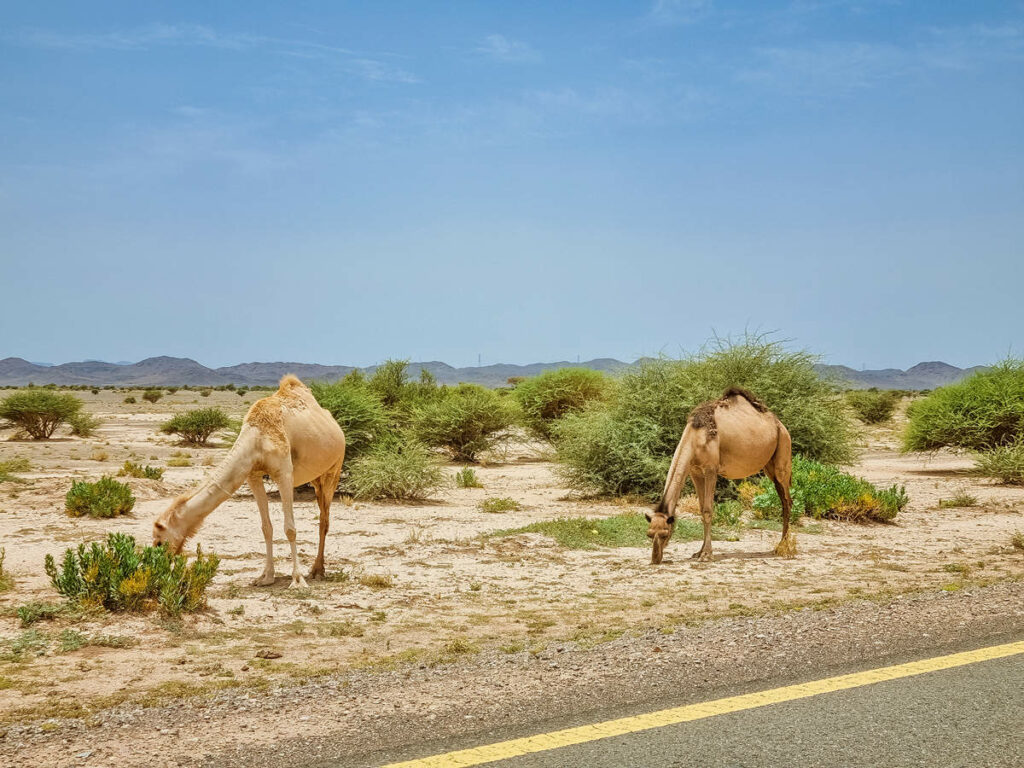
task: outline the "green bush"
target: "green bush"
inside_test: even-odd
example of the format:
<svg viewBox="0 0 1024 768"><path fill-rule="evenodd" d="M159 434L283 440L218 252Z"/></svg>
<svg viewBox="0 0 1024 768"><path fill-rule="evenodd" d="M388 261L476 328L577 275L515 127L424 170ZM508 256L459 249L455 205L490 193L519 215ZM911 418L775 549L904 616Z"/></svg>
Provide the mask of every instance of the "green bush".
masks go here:
<svg viewBox="0 0 1024 768"><path fill-rule="evenodd" d="M45 557L45 570L56 590L70 601L86 606L97 606L112 611L144 611L158 607L165 613L173 616L197 610L205 604L205 590L217 571L219 560L216 555L205 556L198 548L196 558L190 565L184 555L171 555L165 547L139 547L132 536L121 533L110 533L105 542L82 543L75 549L67 549L59 568L51 554Z"/></svg>
<svg viewBox="0 0 1024 768"><path fill-rule="evenodd" d="M509 497L491 497L485 499L479 503L479 508L486 513L499 513L509 511L519 511L523 509L522 505L514 499Z"/></svg>
<svg viewBox="0 0 1024 768"><path fill-rule="evenodd" d="M151 403L155 403L163 397L163 393L159 390L155 389L147 389L142 393L141 397L145 400Z"/></svg>
<svg viewBox="0 0 1024 768"><path fill-rule="evenodd" d="M888 390L866 389L868 390L852 390L846 393L846 399L851 408L860 420L867 424L877 424L886 422L890 420L901 397L897 391Z"/></svg>
<svg viewBox="0 0 1024 768"><path fill-rule="evenodd" d="M464 488L483 488L484 486L477 476L473 468L467 466L455 473L455 480L457 487Z"/></svg>
<svg viewBox="0 0 1024 768"><path fill-rule="evenodd" d="M346 442L346 460L355 458L367 452L373 442L390 432L388 415L379 397L371 391L361 377L347 377L335 383L312 382L310 388L318 403L332 415L342 428Z"/></svg>
<svg viewBox="0 0 1024 768"><path fill-rule="evenodd" d="M123 401L126 404L135 404L137 401L135 397L133 396L126 396Z"/></svg>
<svg viewBox="0 0 1024 768"><path fill-rule="evenodd" d="M161 425L160 431L166 434L178 434L185 442L195 445L204 445L215 432L227 428L231 425L231 420L227 414L217 407L192 410L174 416L173 418Z"/></svg>
<svg viewBox="0 0 1024 768"><path fill-rule="evenodd" d="M119 472L117 476L129 476L139 478L157 480L161 480L165 471L161 468L138 464L127 459Z"/></svg>
<svg viewBox="0 0 1024 768"><path fill-rule="evenodd" d="M515 421L515 414L509 403L494 392L478 385L464 384L449 389L436 399L416 406L412 414L411 430L416 439L429 446L444 448L454 460L471 462L476 460L478 454L503 442L510 436L509 430Z"/></svg>
<svg viewBox="0 0 1024 768"><path fill-rule="evenodd" d="M350 462L344 487L356 498L363 499L387 498L403 500L424 498L444 486L444 475L437 458L424 446L413 441L392 439L382 443Z"/></svg>
<svg viewBox="0 0 1024 768"><path fill-rule="evenodd" d="M209 397L212 393L212 389L208 388L204 388L199 391L200 396L204 397Z"/></svg>
<svg viewBox="0 0 1024 768"><path fill-rule="evenodd" d="M80 411L68 420L73 435L81 437L89 437L93 435L101 422L99 419L83 411Z"/></svg>
<svg viewBox="0 0 1024 768"><path fill-rule="evenodd" d="M843 520L863 522L869 520L884 522L892 519L905 508L909 500L904 487L894 485L887 489L880 490L867 481L843 472L835 466L826 465L794 455L791 494L793 501L792 515L794 520L802 514L818 519L825 517ZM763 476L759 482L759 493L754 496L752 504L757 516L769 519L780 519L782 510L780 500L771 480Z"/></svg>
<svg viewBox="0 0 1024 768"><path fill-rule="evenodd" d="M805 352L793 352L760 336L747 336L737 341L719 340L710 347L684 360L650 360L624 372L609 401L567 415L553 426L561 472L571 488L603 494L638 494L653 498L662 492L670 461L694 405L717 398L731 386L743 386L762 399L789 429L795 451L827 463L845 463L853 458L854 433L848 407L833 382L822 380L814 370L815 357Z"/></svg>
<svg viewBox="0 0 1024 768"><path fill-rule="evenodd" d="M0 483L5 482L25 482L13 474L17 472L29 471L31 466L29 460L23 457L18 457L4 461L0 461Z"/></svg>
<svg viewBox="0 0 1024 768"><path fill-rule="evenodd" d="M599 371L583 368L563 368L546 372L518 383L513 391L513 395L519 404L524 424L533 435L542 439L551 439L551 425L569 413L583 410L589 403L606 399L612 388L611 380Z"/></svg>
<svg viewBox="0 0 1024 768"><path fill-rule="evenodd" d="M27 627L39 621L51 620L62 614L66 609L65 605L58 603L46 603L38 601L33 601L20 606L16 610L16 614L20 621L22 627Z"/></svg>
<svg viewBox="0 0 1024 768"><path fill-rule="evenodd" d="M109 518L130 512L135 503L135 499L128 485L119 482L109 477L103 476L98 482L74 481L66 496L66 513L73 517L89 516L97 518Z"/></svg>
<svg viewBox="0 0 1024 768"><path fill-rule="evenodd" d="M926 451L949 447L980 451L1011 445L1024 435L1024 360L1008 359L985 371L979 372L961 382L935 390L928 396L912 403L908 409L909 422L904 434L903 447L904 451Z"/></svg>
<svg viewBox="0 0 1024 768"><path fill-rule="evenodd" d="M17 392L0 401L0 418L6 421L6 425L24 432L34 439L48 439L60 425L70 421L79 415L82 407L82 401L73 395L59 393L48 389L35 388Z"/></svg>
<svg viewBox="0 0 1024 768"><path fill-rule="evenodd" d="M976 467L984 475L996 478L1003 484L1024 485L1024 434L1013 443L1001 446L979 453L975 458Z"/></svg>

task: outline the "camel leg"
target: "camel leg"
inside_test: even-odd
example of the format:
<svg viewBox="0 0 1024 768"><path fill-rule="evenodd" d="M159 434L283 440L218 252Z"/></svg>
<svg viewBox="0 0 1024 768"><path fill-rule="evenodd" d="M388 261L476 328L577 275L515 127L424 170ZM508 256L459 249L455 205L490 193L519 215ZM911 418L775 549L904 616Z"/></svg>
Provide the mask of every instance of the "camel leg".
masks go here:
<svg viewBox="0 0 1024 768"><path fill-rule="evenodd" d="M285 531L290 545L292 564L292 578L289 588L299 587L304 588L308 586L299 569L296 539L296 531L294 519L293 502L294 489L292 474L290 470L282 473L276 479L279 487L282 503Z"/></svg>
<svg viewBox="0 0 1024 768"><path fill-rule="evenodd" d="M254 580L253 586L265 586L273 584L275 579L275 568L273 554L273 528L269 513L268 501L261 473L254 473L249 476L248 481L261 515L261 526L265 541L266 551L265 567L262 574Z"/></svg>
<svg viewBox="0 0 1024 768"><path fill-rule="evenodd" d="M790 490L792 469L791 448L788 432L780 435L780 443L772 460L765 468L765 472L772 480L782 506L782 535L779 543L774 550L775 554L782 557L793 557L796 553L795 535L791 534L790 527L792 512L792 500Z"/></svg>
<svg viewBox="0 0 1024 768"><path fill-rule="evenodd" d="M341 469L341 463L334 467L314 482L320 512L319 525L319 543L318 552L314 563L308 575L312 579L326 579L326 573L324 559L325 542L329 527L330 513L330 508L340 475Z"/></svg>
<svg viewBox="0 0 1024 768"><path fill-rule="evenodd" d="M714 495L717 478L717 473L713 471L706 471L700 476L692 475L695 487L703 490L698 492L704 537L701 549L692 556L701 561L710 561L712 557L711 529L714 505Z"/></svg>

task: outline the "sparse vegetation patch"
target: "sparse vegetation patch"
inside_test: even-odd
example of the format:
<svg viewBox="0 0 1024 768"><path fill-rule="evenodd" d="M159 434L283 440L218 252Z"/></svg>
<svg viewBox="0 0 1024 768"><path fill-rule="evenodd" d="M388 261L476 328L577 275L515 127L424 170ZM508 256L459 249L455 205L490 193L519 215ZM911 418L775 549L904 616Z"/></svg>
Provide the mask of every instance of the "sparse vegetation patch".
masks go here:
<svg viewBox="0 0 1024 768"><path fill-rule="evenodd" d="M509 497L489 497L480 502L479 506L481 510L486 513L498 513L510 511L520 511L524 507L516 500Z"/></svg>
<svg viewBox="0 0 1024 768"><path fill-rule="evenodd" d="M66 496L65 508L68 515L74 517L88 516L99 518L110 518L130 512L135 505L135 498L129 486L119 482L110 477L104 476L97 482L74 481Z"/></svg>
<svg viewBox="0 0 1024 768"><path fill-rule="evenodd" d="M648 523L642 514L633 512L605 518L590 518L576 517L536 522L519 528L496 531L492 536L501 537L529 533L540 533L554 538L559 545L572 549L593 549L599 547L650 547L650 541L647 537ZM698 520L690 518L677 518L673 538L681 540L699 540L703 538L703 528ZM722 531L712 528L712 539L722 539Z"/></svg>
<svg viewBox="0 0 1024 768"><path fill-rule="evenodd" d="M138 478L157 480L161 480L164 473L163 469L126 460L120 471L118 472L118 476L128 476Z"/></svg>

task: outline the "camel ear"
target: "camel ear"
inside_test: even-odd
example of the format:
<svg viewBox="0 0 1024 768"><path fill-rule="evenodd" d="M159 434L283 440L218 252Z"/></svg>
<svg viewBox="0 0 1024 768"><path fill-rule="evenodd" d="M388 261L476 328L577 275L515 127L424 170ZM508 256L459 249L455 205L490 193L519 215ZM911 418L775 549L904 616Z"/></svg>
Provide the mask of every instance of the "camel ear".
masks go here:
<svg viewBox="0 0 1024 768"><path fill-rule="evenodd" d="M649 512L645 512L645 517L648 522L651 522L652 518L651 514Z"/></svg>
<svg viewBox="0 0 1024 768"><path fill-rule="evenodd" d="M161 521L159 520L154 523L154 528L161 531L165 531L166 529L166 525Z"/></svg>
<svg viewBox="0 0 1024 768"><path fill-rule="evenodd" d="M671 525L672 523L673 525L675 521L675 517L676 516L672 515L667 517L667 523Z"/></svg>

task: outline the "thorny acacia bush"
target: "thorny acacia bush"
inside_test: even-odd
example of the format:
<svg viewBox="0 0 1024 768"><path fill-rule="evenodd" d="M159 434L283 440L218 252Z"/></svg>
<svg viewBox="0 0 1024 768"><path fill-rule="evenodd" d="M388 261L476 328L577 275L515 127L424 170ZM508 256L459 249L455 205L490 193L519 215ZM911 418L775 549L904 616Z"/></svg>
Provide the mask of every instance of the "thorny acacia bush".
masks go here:
<svg viewBox="0 0 1024 768"><path fill-rule="evenodd" d="M344 432L346 444L346 462L367 452L376 440L389 432L389 420L385 408L378 395L370 391L363 377L350 375L334 383L312 382L310 388L318 403L334 417Z"/></svg>
<svg viewBox="0 0 1024 768"><path fill-rule="evenodd" d="M877 424L886 422L890 420L901 398L900 393L892 390L865 389L867 390L851 390L846 393L846 401L859 419L866 424Z"/></svg>
<svg viewBox="0 0 1024 768"><path fill-rule="evenodd" d="M819 463L796 455L794 459L791 492L793 503L792 516L794 520L802 514L818 519L823 517L858 522L874 521L881 522L890 521L905 508L909 500L904 487L895 485L885 489L879 489L867 481L843 472L836 467ZM762 476L758 483L759 493L753 497L752 506L756 516L767 519L780 519L782 513L781 502L771 480Z"/></svg>
<svg viewBox="0 0 1024 768"><path fill-rule="evenodd" d="M1024 485L1024 434L1013 443L979 453L975 459L976 468L986 476L993 477L1006 484Z"/></svg>
<svg viewBox="0 0 1024 768"><path fill-rule="evenodd" d="M349 466L344 486L356 499L386 498L404 500L425 498L445 485L445 478L437 456L426 447L418 442L396 438L382 442L352 461Z"/></svg>
<svg viewBox="0 0 1024 768"><path fill-rule="evenodd" d="M74 481L66 496L66 513L73 517L89 516L96 518L109 518L130 512L136 501L128 485L119 482L110 477L104 476L97 482Z"/></svg>
<svg viewBox="0 0 1024 768"><path fill-rule="evenodd" d="M605 400L612 391L613 381L599 371L585 368L563 368L547 371L518 383L512 393L521 408L523 422L531 434L542 439L551 439L551 425L569 413L581 411L590 403Z"/></svg>
<svg viewBox="0 0 1024 768"><path fill-rule="evenodd" d="M0 401L0 418L6 421L5 425L26 433L34 439L47 439L63 424L69 422L78 417L82 408L82 401L73 395L40 388L34 388L12 394Z"/></svg>
<svg viewBox="0 0 1024 768"><path fill-rule="evenodd" d="M176 415L160 426L160 432L167 434L177 434L187 443L195 445L205 445L209 438L217 431L228 428L231 424L231 418L219 408L212 407L201 409L192 410Z"/></svg>
<svg viewBox="0 0 1024 768"><path fill-rule="evenodd" d="M162 398L163 394L160 390L154 389L147 389L142 393L141 397L147 401L154 404Z"/></svg>
<svg viewBox="0 0 1024 768"><path fill-rule="evenodd" d="M649 360L625 372L609 401L566 416L553 428L561 472L571 487L588 492L604 494L638 494L653 498L662 490L670 461L692 408L702 402L718 398L729 386L742 386L764 401L788 428L793 440L793 451L826 463L845 463L853 458L854 433L849 409L834 383L821 379L813 367L817 359L807 352L787 350L782 344L758 335L749 335L737 340L719 339L700 352L682 360Z"/></svg>
<svg viewBox="0 0 1024 768"><path fill-rule="evenodd" d="M59 567L51 554L45 557L45 570L57 591L72 602L87 606L102 607L111 611L144 611L158 608L166 614L174 616L199 609L205 604L205 591L220 564L216 555L204 555L198 547L196 559L190 564L184 555L172 555L163 547L139 547L132 536L121 533L110 533L105 542L82 543L75 549L67 549Z"/></svg>
<svg viewBox="0 0 1024 768"><path fill-rule="evenodd" d="M440 397L415 407L412 414L411 431L415 438L429 446L445 449L453 460L473 462L480 453L506 441L510 436L510 430L516 420L515 406L492 390L473 384L462 384L456 387L445 389Z"/></svg>
<svg viewBox="0 0 1024 768"><path fill-rule="evenodd" d="M937 389L926 397L911 404L908 409L909 422L903 437L903 450L908 451L926 451L949 447L980 451L988 450L1012 444L1024 435L1024 360L1007 359L958 383Z"/></svg>

